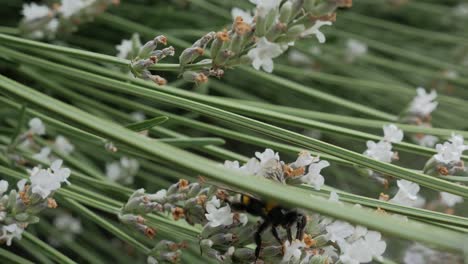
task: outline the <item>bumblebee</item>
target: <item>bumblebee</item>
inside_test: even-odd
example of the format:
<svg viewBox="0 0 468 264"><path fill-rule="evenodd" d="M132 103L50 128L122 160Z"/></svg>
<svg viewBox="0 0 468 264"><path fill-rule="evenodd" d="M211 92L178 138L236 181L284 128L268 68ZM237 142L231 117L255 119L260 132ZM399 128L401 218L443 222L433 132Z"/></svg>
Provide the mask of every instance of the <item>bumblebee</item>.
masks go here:
<svg viewBox="0 0 468 264"><path fill-rule="evenodd" d="M291 243L293 238L291 229L294 224L296 225L296 239L302 240L304 235L304 230L307 223L307 217L302 213L295 209L289 209L281 206L273 202L265 202L247 195L241 194L239 202L230 202L232 209L239 211L244 211L252 215L261 217L263 221L258 227L254 235L254 239L256 244L255 255L256 260L258 259L261 251L262 241L262 234L267 228L271 226L271 231L275 239L282 245L284 241L281 240L278 233L278 227L281 227L285 229L287 233L287 238Z"/></svg>

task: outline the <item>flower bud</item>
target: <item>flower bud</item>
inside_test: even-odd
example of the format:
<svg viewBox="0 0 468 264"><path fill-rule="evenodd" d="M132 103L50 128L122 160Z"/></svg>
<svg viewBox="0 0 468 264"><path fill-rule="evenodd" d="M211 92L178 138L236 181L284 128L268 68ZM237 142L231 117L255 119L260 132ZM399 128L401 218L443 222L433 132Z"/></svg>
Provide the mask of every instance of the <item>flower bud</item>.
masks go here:
<svg viewBox="0 0 468 264"><path fill-rule="evenodd" d="M224 44L228 42L230 38L228 33L225 29L224 31L221 31L216 34L216 37L212 43L210 52L213 60L215 59L221 49L224 45Z"/></svg>
<svg viewBox="0 0 468 264"><path fill-rule="evenodd" d="M314 9L316 4L317 4L317 0L304 0L303 7L306 12L308 12Z"/></svg>
<svg viewBox="0 0 468 264"><path fill-rule="evenodd" d="M160 86L163 86L167 84L167 80L164 78L158 75L150 75L150 79L155 83Z"/></svg>
<svg viewBox="0 0 468 264"><path fill-rule="evenodd" d="M204 49L205 49L208 44L214 39L217 34L214 32L210 32L208 33L198 40L191 46L194 48L198 47Z"/></svg>
<svg viewBox="0 0 468 264"><path fill-rule="evenodd" d="M160 258L162 261L166 261L170 263L177 263L179 262L181 253L180 250L178 250L174 252L165 252L161 254L160 253Z"/></svg>
<svg viewBox="0 0 468 264"><path fill-rule="evenodd" d="M233 259L238 261L239 263L243 263L245 262L250 263L254 261L255 259L255 253L253 249L247 248L237 248L233 254Z"/></svg>
<svg viewBox="0 0 468 264"><path fill-rule="evenodd" d="M183 51L179 58L179 62L181 66L182 67L183 67L188 64L193 62L195 59L204 54L204 49L200 47L190 47L192 48L188 48Z"/></svg>
<svg viewBox="0 0 468 264"><path fill-rule="evenodd" d="M208 81L208 77L204 74L199 72L189 71L185 71L183 74L183 79L189 82L193 82L198 85L198 84L205 83Z"/></svg>
<svg viewBox="0 0 468 264"><path fill-rule="evenodd" d="M222 246L231 245L236 239L236 238L233 234L229 233L225 234L221 233L217 234L216 234L210 237L210 239L213 243L214 245L218 245Z"/></svg>
<svg viewBox="0 0 468 264"><path fill-rule="evenodd" d="M288 29L288 30L286 34L287 37L295 39L299 37L301 33L303 33L306 29L304 25L300 24L296 25L295 25Z"/></svg>
<svg viewBox="0 0 468 264"><path fill-rule="evenodd" d="M236 34L234 34L234 36L231 42L231 44L229 48L234 54L238 54L242 49L244 41L244 37L240 35Z"/></svg>
<svg viewBox="0 0 468 264"><path fill-rule="evenodd" d="M226 229L226 227L222 225L216 226L217 227L213 227L210 225L205 225L202 230L200 234L200 237L203 238L208 238L212 235L218 233L224 232Z"/></svg>
<svg viewBox="0 0 468 264"><path fill-rule="evenodd" d="M267 246L262 250L262 254L264 258L271 258L277 256L281 256L282 254L282 246Z"/></svg>
<svg viewBox="0 0 468 264"><path fill-rule="evenodd" d="M132 48L130 56L131 59L135 58L138 54L140 50L142 45L140 39L139 35L138 33L134 33L131 38L132 44Z"/></svg>
<svg viewBox="0 0 468 264"><path fill-rule="evenodd" d="M329 241L329 240L326 235L320 235L316 237L314 237L315 242L315 246L318 247L322 247L327 245Z"/></svg>
<svg viewBox="0 0 468 264"><path fill-rule="evenodd" d="M16 215L15 214L15 219L20 222L27 222L25 221L29 218L29 214L27 213L21 213Z"/></svg>
<svg viewBox="0 0 468 264"><path fill-rule="evenodd" d="M187 197L190 198L197 196L201 189L201 185L198 183L191 183L189 186L188 190Z"/></svg>
<svg viewBox="0 0 468 264"><path fill-rule="evenodd" d="M217 55L215 61L214 59L214 64L216 67L220 67L225 65L227 61L235 55L231 50L226 49L221 51L219 51L221 52Z"/></svg>
<svg viewBox="0 0 468 264"><path fill-rule="evenodd" d="M328 264L330 261L329 257L325 255L314 255L310 260L310 262L308 263L315 264Z"/></svg>
<svg viewBox="0 0 468 264"><path fill-rule="evenodd" d="M167 39L165 36L161 35L156 37L153 40L149 41L144 45L140 48L140 50L138 54L138 57L141 59L145 59L149 57L152 51L153 51L157 48L157 44L160 43L164 44L165 46L167 43Z"/></svg>
<svg viewBox="0 0 468 264"><path fill-rule="evenodd" d="M291 17L292 13L293 2L288 1L282 5L280 11L279 21L282 23L288 23Z"/></svg>
<svg viewBox="0 0 468 264"><path fill-rule="evenodd" d="M174 56L175 54L175 49L171 46L166 48L165 48L161 50L156 50L152 52L151 52L150 56L154 56L158 59L156 60L159 61L168 56Z"/></svg>

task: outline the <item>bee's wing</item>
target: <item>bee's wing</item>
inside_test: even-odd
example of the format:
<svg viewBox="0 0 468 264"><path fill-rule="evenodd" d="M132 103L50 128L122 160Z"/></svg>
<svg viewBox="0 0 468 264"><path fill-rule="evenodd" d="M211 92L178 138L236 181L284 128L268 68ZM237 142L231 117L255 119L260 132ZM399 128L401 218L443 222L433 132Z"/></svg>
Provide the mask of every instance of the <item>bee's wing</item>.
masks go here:
<svg viewBox="0 0 468 264"><path fill-rule="evenodd" d="M275 159L269 159L264 165L263 163L261 170L257 174L268 179L276 181L281 183L285 183L284 173L283 168L281 162Z"/></svg>
<svg viewBox="0 0 468 264"><path fill-rule="evenodd" d="M261 199L256 195L252 194L241 190L233 187L232 186L228 186L224 184L218 182L210 181L205 181L205 183L212 185L224 190L238 194L241 194L246 195L257 199Z"/></svg>

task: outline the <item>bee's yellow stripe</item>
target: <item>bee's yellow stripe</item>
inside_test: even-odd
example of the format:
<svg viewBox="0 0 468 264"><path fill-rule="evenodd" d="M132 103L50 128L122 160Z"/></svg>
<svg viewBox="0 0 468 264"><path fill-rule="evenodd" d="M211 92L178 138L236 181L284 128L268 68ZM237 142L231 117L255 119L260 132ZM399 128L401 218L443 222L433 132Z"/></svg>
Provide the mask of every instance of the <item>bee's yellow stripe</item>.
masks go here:
<svg viewBox="0 0 468 264"><path fill-rule="evenodd" d="M267 202L265 206L265 208L266 212L270 212L271 210L277 206L277 204L273 202Z"/></svg>
<svg viewBox="0 0 468 264"><path fill-rule="evenodd" d="M246 205L250 204L250 197L246 196L247 195L242 195L242 204Z"/></svg>

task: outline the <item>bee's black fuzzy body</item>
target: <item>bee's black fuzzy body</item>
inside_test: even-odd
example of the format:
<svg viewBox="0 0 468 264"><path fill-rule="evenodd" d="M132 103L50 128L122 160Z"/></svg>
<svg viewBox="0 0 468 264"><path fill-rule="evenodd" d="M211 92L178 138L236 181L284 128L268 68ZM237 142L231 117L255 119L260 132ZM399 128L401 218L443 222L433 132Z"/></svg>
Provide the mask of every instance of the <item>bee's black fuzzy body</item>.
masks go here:
<svg viewBox="0 0 468 264"><path fill-rule="evenodd" d="M262 232L271 226L271 230L273 235L278 242L283 246L283 242L279 236L277 228L280 226L286 230L288 240L291 242L293 238L291 231L292 226L296 223L296 239L303 240L304 230L307 223L307 219L305 215L294 209L288 209L271 202L265 202L247 195L240 195L240 201L235 203L231 203L231 207L235 210L241 210L253 215L261 217L263 221L259 226L254 236L256 245L255 254L257 260L261 252L262 238Z"/></svg>

